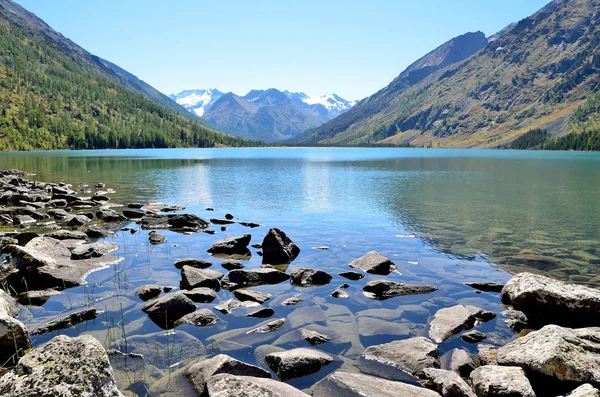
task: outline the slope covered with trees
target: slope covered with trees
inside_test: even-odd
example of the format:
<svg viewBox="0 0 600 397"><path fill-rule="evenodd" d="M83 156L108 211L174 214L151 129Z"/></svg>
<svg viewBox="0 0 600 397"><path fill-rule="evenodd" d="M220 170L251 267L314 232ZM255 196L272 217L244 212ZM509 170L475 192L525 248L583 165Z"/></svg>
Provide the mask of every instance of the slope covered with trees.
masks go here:
<svg viewBox="0 0 600 397"><path fill-rule="evenodd" d="M248 145L246 141L217 132L199 123L186 111L160 93L123 70L90 54L55 31L34 15L10 0L0 0L0 150L133 148L193 146L202 147Z"/></svg>

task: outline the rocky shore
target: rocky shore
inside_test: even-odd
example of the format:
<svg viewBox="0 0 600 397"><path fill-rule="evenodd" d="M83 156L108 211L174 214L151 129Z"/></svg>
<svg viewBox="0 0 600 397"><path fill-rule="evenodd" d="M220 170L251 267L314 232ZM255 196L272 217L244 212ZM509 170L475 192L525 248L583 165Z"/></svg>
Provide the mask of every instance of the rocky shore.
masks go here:
<svg viewBox="0 0 600 397"><path fill-rule="evenodd" d="M600 291L533 273L517 273L505 285L484 280L467 280L474 293L484 291L505 306L503 311L466 304L448 304L432 313L417 334L398 330L407 324L395 322L390 310L376 317L356 315L362 336L373 342L366 346L341 336L355 314L337 304L327 316L331 327L321 327L320 312L308 310L301 319L297 316L278 317L278 309L302 305L302 297L281 297L252 288L284 283L303 288L327 288L333 300L346 301L352 287L358 287L372 303L435 293L441 286L430 283L409 284L386 279L398 270L393 261L373 250L347 264L347 270L340 274L348 283L332 284L333 276L315 266L289 268L301 250L281 229L269 228L260 244L252 244L252 233L216 239L205 249L212 257L221 259L222 270L216 270L212 261L199 258L181 258L172 263L181 275L179 286L148 284L136 288L133 298L142 303L142 312L168 335L175 327L219 327L224 317L263 319L256 325L213 335L213 340L227 340L236 334L253 351L255 364L228 354L205 351L199 357L186 361L144 390L145 395L196 396L448 396L600 396ZM89 333L71 338L59 332L97 318L100 310L92 305L53 318L31 330L20 319L24 306L41 306L61 291L84 284L91 273L120 263L119 244L106 240L117 231L135 234L140 227L152 245L166 244L165 230L189 234L214 232L212 225L221 228L237 223L250 231L259 224L236 221L232 215L206 220L184 211L184 206L155 203L113 203L110 197L112 191L100 183L93 187L31 181L27 173L16 170L0 171L0 221L5 231L0 234L0 244L4 260L0 266L0 396L124 396L134 391L119 389L119 368L149 364L148 354L108 347ZM509 342L500 344L483 333L486 322L503 321L513 332ZM243 262L252 255L250 247L262 254L262 267L248 270ZM394 339L377 341L378 321L385 327L394 327ZM184 351L194 348L184 332L169 342ZM32 347L32 335L58 334L45 343ZM229 291L231 299L217 301L221 290ZM345 356L330 348L333 343L344 346ZM311 379L310 384L301 386L301 379ZM413 305L412 311L423 311L421 306ZM136 345L134 336L127 343ZM277 339L283 343L265 343ZM348 356L357 358L350 364ZM478 355L471 354L475 345Z"/></svg>

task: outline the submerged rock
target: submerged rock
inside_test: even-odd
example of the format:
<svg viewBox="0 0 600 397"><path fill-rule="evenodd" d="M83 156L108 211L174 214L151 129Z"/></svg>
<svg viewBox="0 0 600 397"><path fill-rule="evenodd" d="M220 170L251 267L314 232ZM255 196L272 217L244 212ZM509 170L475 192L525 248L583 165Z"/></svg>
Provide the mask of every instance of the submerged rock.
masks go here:
<svg viewBox="0 0 600 397"><path fill-rule="evenodd" d="M199 287L206 287L217 291L220 290L220 284L219 280L223 277L223 274L217 271L206 269L199 269L188 266L183 266L181 273L182 274L181 287L183 289L193 289Z"/></svg>
<svg viewBox="0 0 600 397"><path fill-rule="evenodd" d="M267 233L262 243L263 255L263 263L274 265L291 263L298 255L300 251L300 248L296 246L294 242L282 231L276 228L271 228Z"/></svg>
<svg viewBox="0 0 600 397"><path fill-rule="evenodd" d="M174 325L189 324L200 327L209 326L216 324L220 320L217 316L208 309L204 308L195 311L191 313L185 315L176 321Z"/></svg>
<svg viewBox="0 0 600 397"><path fill-rule="evenodd" d="M326 342L330 340L331 339L327 336L319 333L317 332L303 328L299 331L301 332L301 337L310 344L313 345L318 345Z"/></svg>
<svg viewBox="0 0 600 397"><path fill-rule="evenodd" d="M297 389L285 383L276 381L272 379L249 376L239 376L227 374L220 374L210 377L207 383L208 397L261 397L265 396L272 397L308 397L308 395ZM239 393L243 390L243 394Z"/></svg>
<svg viewBox="0 0 600 397"><path fill-rule="evenodd" d="M516 309L525 313L529 319L541 324L555 323L568 325L587 326L600 325L600 291L590 288L553 279L545 276L528 273L519 273L511 278L504 287L501 294L502 302L511 305Z"/></svg>
<svg viewBox="0 0 600 397"><path fill-rule="evenodd" d="M486 365L476 369L471 373L471 377L476 395L479 397L499 397L503 396L512 397L536 397L531 385L523 370L518 367L510 367L491 365Z"/></svg>
<svg viewBox="0 0 600 397"><path fill-rule="evenodd" d="M196 268L203 269L212 266L212 262L208 260L203 259L189 258L182 258L184 259L179 259L174 262L174 266L179 269L180 269L184 266L190 266Z"/></svg>
<svg viewBox="0 0 600 397"><path fill-rule="evenodd" d="M497 356L498 365L518 366L530 372L554 377L562 381L585 382L600 385L600 327L574 329L566 328L555 325L548 325L537 331L532 332L523 337L517 339L498 349Z"/></svg>
<svg viewBox="0 0 600 397"><path fill-rule="evenodd" d="M264 307L252 312L247 315L248 317L261 318L267 318L273 316L275 313L273 309L269 307Z"/></svg>
<svg viewBox="0 0 600 397"><path fill-rule="evenodd" d="M235 255L246 254L249 252L248 248L251 238L251 234L247 234L240 236L235 236L226 238L219 240L212 245L208 250L208 252L214 255Z"/></svg>
<svg viewBox="0 0 600 397"><path fill-rule="evenodd" d="M334 358L327 354L314 349L302 348L298 348L287 351L271 353L266 356L265 359L269 366L277 375L283 381L312 374L317 372L324 366L329 364L334 361Z"/></svg>
<svg viewBox="0 0 600 397"><path fill-rule="evenodd" d="M396 270L395 264L389 259L381 255L375 251L371 251L359 258L353 261L349 265L350 267L361 270L368 273L382 275L387 275Z"/></svg>
<svg viewBox="0 0 600 397"><path fill-rule="evenodd" d="M303 301L303 299L299 297L292 297L285 299L282 303L282 305L287 306L292 306L297 304Z"/></svg>
<svg viewBox="0 0 600 397"><path fill-rule="evenodd" d="M167 239L165 236L159 233L153 231L149 233L149 240L151 244L156 245L160 244L166 241Z"/></svg>
<svg viewBox="0 0 600 397"><path fill-rule="evenodd" d="M363 274L356 272L350 271L345 272L339 273L339 275L350 280L355 280L353 281L359 280L365 277L364 274Z"/></svg>
<svg viewBox="0 0 600 397"><path fill-rule="evenodd" d="M253 332L262 333L273 332L281 327L285 324L285 320L283 319L277 319L268 322L260 326L249 331L247 332L250 333L255 333Z"/></svg>
<svg viewBox="0 0 600 397"><path fill-rule="evenodd" d="M375 299L384 300L392 297L409 295L420 294L425 294L433 292L437 290L437 288L429 285L414 285L382 280L374 280L369 282L363 287L363 291L370 293L369 297L373 297Z"/></svg>
<svg viewBox="0 0 600 397"><path fill-rule="evenodd" d="M233 292L236 297L241 301L252 301L257 302L261 304L270 299L272 296L271 294L245 289L238 289Z"/></svg>
<svg viewBox="0 0 600 397"><path fill-rule="evenodd" d="M462 340L468 343L476 343L484 340L487 336L483 333L479 331L473 330L462 334L461 337Z"/></svg>
<svg viewBox="0 0 600 397"><path fill-rule="evenodd" d="M436 312L433 319L430 324L429 335L436 343L441 343L458 333L464 329L468 329L472 327L477 319L489 319L495 317L494 313L485 310L474 306L469 306L457 305L455 306L441 309Z"/></svg>
<svg viewBox="0 0 600 397"><path fill-rule="evenodd" d="M89 335L73 338L63 335L59 335L46 344L36 348L19 360L16 368L0 378L0 395L7 397L40 396L48 395L66 397L86 396L103 397L124 397L117 388L114 376L107 353L101 343Z"/></svg>
<svg viewBox="0 0 600 397"><path fill-rule="evenodd" d="M145 301L158 297L163 290L163 287L156 284L148 284L150 285L145 285L139 288L136 292L136 296L142 300Z"/></svg>
<svg viewBox="0 0 600 397"><path fill-rule="evenodd" d="M476 397L476 395L468 384L455 372L440 369L430 368L426 368L424 371L426 377L433 386L433 388L439 392L443 397Z"/></svg>
<svg viewBox="0 0 600 397"><path fill-rule="evenodd" d="M501 292L504 286L504 284L497 283L493 282L470 282L466 283L463 283L466 285L479 290L487 292Z"/></svg>
<svg viewBox="0 0 600 397"><path fill-rule="evenodd" d="M39 335L60 330L69 328L86 321L95 319L97 315L97 311L93 308L89 308L73 312L68 314L69 315L62 316L47 323L41 325L32 332L32 335Z"/></svg>
<svg viewBox="0 0 600 397"><path fill-rule="evenodd" d="M332 276L325 272L317 269L302 268L298 268L292 270L290 274L291 282L293 284L305 286L320 285L324 285L329 283L332 278Z"/></svg>
<svg viewBox="0 0 600 397"><path fill-rule="evenodd" d="M234 309L241 307L247 308L258 307L259 303L252 301L241 301L234 299L229 299L214 307L215 309L225 314L231 314Z"/></svg>
<svg viewBox="0 0 600 397"><path fill-rule="evenodd" d="M354 373L338 370L326 377L314 385L312 389L314 397L398 397L402 396L421 397L439 397L439 394L433 391L405 383L392 381L359 373Z"/></svg>
<svg viewBox="0 0 600 397"><path fill-rule="evenodd" d="M187 314L194 312L196 309L194 302L182 293L181 291L170 293L152 301L147 302L143 305L142 309L157 325L169 327L177 320Z"/></svg>

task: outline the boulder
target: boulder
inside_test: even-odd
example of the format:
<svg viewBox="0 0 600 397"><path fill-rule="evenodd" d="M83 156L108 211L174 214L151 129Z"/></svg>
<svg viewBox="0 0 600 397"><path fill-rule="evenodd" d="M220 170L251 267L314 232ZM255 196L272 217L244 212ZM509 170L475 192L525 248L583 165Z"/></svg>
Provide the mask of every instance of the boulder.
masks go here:
<svg viewBox="0 0 600 397"><path fill-rule="evenodd" d="M249 308L257 307L261 304L253 301L241 301L234 299L229 299L214 307L215 309L225 314L231 314L233 310L240 307Z"/></svg>
<svg viewBox="0 0 600 397"><path fill-rule="evenodd" d="M536 397L531 385L523 370L518 367L510 367L491 365L485 365L474 370L471 374L471 378L475 392L478 397Z"/></svg>
<svg viewBox="0 0 600 397"><path fill-rule="evenodd" d="M190 299L194 302L201 303L209 303L215 300L217 296L212 289L204 287L199 287L189 290L182 290L181 292Z"/></svg>
<svg viewBox="0 0 600 397"><path fill-rule="evenodd" d="M424 378L424 368L440 368L439 351L438 346L422 336L413 338L395 341L379 345L374 345L367 348L360 358L369 361L375 361L387 366L390 366L407 373L414 377Z"/></svg>
<svg viewBox="0 0 600 397"><path fill-rule="evenodd" d="M49 322L41 325L32 332L32 335L39 335L60 330L69 328L86 321L95 319L97 315L96 309L92 308L87 309L79 310L60 317Z"/></svg>
<svg viewBox="0 0 600 397"><path fill-rule="evenodd" d="M505 322L509 328L515 332L519 332L523 329L528 327L529 320L526 315L522 312L517 310L510 309L502 312L501 314L506 317Z"/></svg>
<svg viewBox="0 0 600 397"><path fill-rule="evenodd" d="M181 285L181 289L193 289L199 287L206 287L218 291L220 288L220 284L219 280L223 277L223 274L217 271L206 269L199 269L184 265L181 271L182 276Z"/></svg>
<svg viewBox="0 0 600 397"><path fill-rule="evenodd" d="M430 323L429 332L429 336L437 343L441 343L463 330L471 328L477 319L488 319L493 318L495 314L486 310L472 306L455 305L451 307L438 310L435 314L433 319Z"/></svg>
<svg viewBox="0 0 600 397"><path fill-rule="evenodd" d="M556 280L545 276L528 273L519 273L511 278L504 287L501 294L502 303L510 305L526 314L529 320L541 325L551 323L572 326L600 326L600 290Z"/></svg>
<svg viewBox="0 0 600 397"><path fill-rule="evenodd" d="M444 397L477 397L471 388L456 372L432 368L426 368L424 371L425 376L433 387L432 388L438 391L439 394Z"/></svg>
<svg viewBox="0 0 600 397"><path fill-rule="evenodd" d="M600 327L574 329L566 328L555 325L547 325L541 329L530 333L523 337L517 339L498 349L497 356L498 365L519 366L528 372L541 374L557 378L562 381L568 381L586 383L590 383L596 386L600 385L600 332Z"/></svg>
<svg viewBox="0 0 600 397"><path fill-rule="evenodd" d="M189 324L200 327L209 326L216 324L219 320L219 317L218 317L208 309L203 308L190 313L185 315L176 321L174 325Z"/></svg>
<svg viewBox="0 0 600 397"><path fill-rule="evenodd" d="M97 227L92 227L87 229L83 232L90 238L96 239L110 237L117 235L112 231L108 230Z"/></svg>
<svg viewBox="0 0 600 397"><path fill-rule="evenodd" d="M62 209L52 209L48 211L48 215L57 220L63 220L67 218L69 214L64 210ZM66 201L65 201L63 206L66 206Z"/></svg>
<svg viewBox="0 0 600 397"><path fill-rule="evenodd" d="M306 268L296 268L291 271L290 275L291 283L297 285L305 286L320 285L324 285L329 283L332 278L332 276L325 272L321 270Z"/></svg>
<svg viewBox="0 0 600 397"><path fill-rule="evenodd" d="M335 298L340 298L344 299L349 297L348 293L343 289L340 287L339 287L335 289L330 295Z"/></svg>
<svg viewBox="0 0 600 397"><path fill-rule="evenodd" d="M237 299L241 301L252 301L257 302L262 305L265 301L269 300L272 296L271 294L245 289L238 289L233 292Z"/></svg>
<svg viewBox="0 0 600 397"><path fill-rule="evenodd" d="M286 351L271 353L266 356L265 359L270 368L276 373L279 379L283 381L308 375L318 372L322 367L327 365L334 361L334 358L327 354L314 349L302 348L297 348Z"/></svg>
<svg viewBox="0 0 600 397"><path fill-rule="evenodd" d="M439 394L430 390L405 383L392 381L359 373L354 373L337 370L320 381L313 386L313 397L397 397L401 396L422 397L439 397Z"/></svg>
<svg viewBox="0 0 600 397"><path fill-rule="evenodd" d="M327 336L319 333L317 332L303 328L299 331L301 332L301 337L310 344L313 345L318 345L326 342L330 340L331 339Z"/></svg>
<svg viewBox="0 0 600 397"><path fill-rule="evenodd" d="M150 285L145 285L139 288L136 292L136 296L142 300L145 301L158 297L163 290L163 287L160 286L155 284L148 284Z"/></svg>
<svg viewBox="0 0 600 397"><path fill-rule="evenodd" d="M350 280L352 280L356 281L361 279L365 277L364 274L352 271L349 271L345 272L339 273L339 275Z"/></svg>
<svg viewBox="0 0 600 397"><path fill-rule="evenodd" d="M501 292L504 286L504 284L497 283L493 282L470 282L466 283L463 283L466 285L479 290L487 292Z"/></svg>
<svg viewBox="0 0 600 397"><path fill-rule="evenodd" d="M166 215L151 213L147 213L140 219L143 229L167 229L197 231L202 230L210 226L210 223L192 214L170 214Z"/></svg>
<svg viewBox="0 0 600 397"><path fill-rule="evenodd" d="M224 277L223 282L224 285L237 286L246 286L266 284L277 284L290 278L288 274L273 268L261 268L257 269L247 270L240 269L232 270Z"/></svg>
<svg viewBox="0 0 600 397"><path fill-rule="evenodd" d="M162 243L166 241L168 239L163 235L154 231L151 231L149 234L149 242L154 245L157 245Z"/></svg>
<svg viewBox="0 0 600 397"><path fill-rule="evenodd" d="M139 219L143 218L146 214L146 212L138 209L123 209L123 214L126 218L131 219Z"/></svg>
<svg viewBox="0 0 600 397"><path fill-rule="evenodd" d="M271 228L267 233L262 243L263 255L263 263L274 265L291 263L299 254L300 250L291 239L290 240L284 232L276 228Z"/></svg>
<svg viewBox="0 0 600 397"><path fill-rule="evenodd" d="M192 258L182 258L184 259L179 259L174 262L174 266L179 269L180 269L184 266L190 266L196 268L202 269L210 267L213 264L209 260Z"/></svg>
<svg viewBox="0 0 600 397"><path fill-rule="evenodd" d="M480 365L498 365L497 358L498 347L488 344L481 343L477 345L478 353L477 358Z"/></svg>
<svg viewBox="0 0 600 397"><path fill-rule="evenodd" d="M221 266L225 269L229 271L236 269L242 269L246 266L244 264L238 261L232 260L226 260L222 262Z"/></svg>
<svg viewBox="0 0 600 397"><path fill-rule="evenodd" d="M251 234L244 234L246 235L229 237L219 240L212 245L208 250L208 252L214 255L227 255L246 254L249 250L247 248L250 242L251 238Z"/></svg>
<svg viewBox="0 0 600 397"><path fill-rule="evenodd" d="M368 273L380 275L387 275L396 270L395 264L389 259L381 255L375 251L371 251L359 258L353 261L349 265L350 267L361 270Z"/></svg>
<svg viewBox="0 0 600 397"><path fill-rule="evenodd" d="M195 303L180 291L177 292L169 293L157 299L146 302L141 309L154 321L160 326L170 327L175 321L187 314L194 312L196 309Z"/></svg>
<svg viewBox="0 0 600 397"><path fill-rule="evenodd" d="M251 333L255 332L260 333L265 333L272 332L278 329L284 325L286 320L282 319L275 319L277 320L272 320L253 329L247 332L247 333Z"/></svg>
<svg viewBox="0 0 600 397"><path fill-rule="evenodd" d="M73 338L63 335L58 335L46 344L36 348L20 359L17 367L0 378L0 395L7 397L40 396L50 396L73 397L79 396L110 397L124 397L117 388L114 376L107 353L101 343L88 334Z"/></svg>
<svg viewBox="0 0 600 397"><path fill-rule="evenodd" d="M308 395L288 384L271 379L248 376L239 376L227 374L218 374L209 378L207 383L208 397L262 397L266 396L271 397L308 397Z"/></svg>
<svg viewBox="0 0 600 397"><path fill-rule="evenodd" d="M109 223L122 222L126 220L127 218L121 214L120 214L114 210L106 208L100 208L96 213L96 218L97 218Z"/></svg>
<svg viewBox="0 0 600 397"><path fill-rule="evenodd" d="M466 350L460 349L452 349L452 350L443 355L441 359L443 367L449 370L453 371L457 373L463 377L469 377L471 372L476 368L475 364L472 358Z"/></svg>
<svg viewBox="0 0 600 397"><path fill-rule="evenodd" d="M420 294L425 294L433 292L437 290L437 288L429 285L415 285L400 283L392 281L380 280L374 280L366 283L362 290L370 294L368 296L374 299L383 300L393 297Z"/></svg>
<svg viewBox="0 0 600 397"><path fill-rule="evenodd" d="M90 222L90 220L87 216L83 215L69 215L65 220L65 222L68 226L75 227L81 226L86 224L86 223Z"/></svg>
<svg viewBox="0 0 600 397"><path fill-rule="evenodd" d="M583 384L572 391L566 396L569 397L600 397L600 391L596 388L589 384Z"/></svg>
<svg viewBox="0 0 600 397"><path fill-rule="evenodd" d="M272 308L268 307L264 307L257 310L251 312L247 315L248 317L261 318L267 318L272 316L276 313L275 312Z"/></svg>
<svg viewBox="0 0 600 397"><path fill-rule="evenodd" d="M17 298L18 302L23 305L34 306L41 306L49 300L51 296L58 295L61 293L57 291L52 289L46 289L44 290L31 290L25 291L19 294Z"/></svg>
<svg viewBox="0 0 600 397"><path fill-rule="evenodd" d="M9 295L0 289L0 366L5 365L14 365L17 361L31 345L29 333L24 324L16 318L19 312L18 306L15 300Z"/></svg>
<svg viewBox="0 0 600 397"><path fill-rule="evenodd" d="M71 259L76 260L98 258L115 252L119 249L119 245L115 243L103 241L104 242L97 242L88 244L84 244L76 246L71 252Z"/></svg>
<svg viewBox="0 0 600 397"><path fill-rule="evenodd" d="M59 240L85 240L89 237L84 233L79 231L63 230L58 230L50 233L45 234L45 236Z"/></svg>
<svg viewBox="0 0 600 397"><path fill-rule="evenodd" d="M466 332L461 335L461 339L466 342L469 343L477 343L483 340L487 337L484 333L481 332L476 330L471 330L473 331Z"/></svg>

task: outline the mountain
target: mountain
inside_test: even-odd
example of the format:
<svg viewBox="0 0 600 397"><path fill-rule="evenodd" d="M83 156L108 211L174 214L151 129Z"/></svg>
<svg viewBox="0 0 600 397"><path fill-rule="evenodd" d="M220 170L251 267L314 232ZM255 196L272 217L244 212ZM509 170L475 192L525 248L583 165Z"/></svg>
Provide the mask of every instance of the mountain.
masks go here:
<svg viewBox="0 0 600 397"><path fill-rule="evenodd" d="M592 147L599 139L600 121L595 110L600 99L593 95L600 85L600 5L598 0L555 0L537 12L505 30L486 45L480 33L461 36L461 51L455 51L459 38L453 39L412 65L388 86L372 96L360 102L349 111L301 137L304 142L341 145L356 144L409 144L413 146L473 147L488 147L507 146L515 139L531 130L544 129L548 134L546 146L569 148L569 141L585 141L582 145ZM579 132L589 134L576 138L561 138L566 134ZM536 141L543 135L533 132ZM449 45L452 49L444 52Z"/></svg>
<svg viewBox="0 0 600 397"><path fill-rule="evenodd" d="M216 89L208 89L206 90L185 90L176 95L172 94L169 97L187 110L192 112L201 118L204 114L223 94L222 92Z"/></svg>
<svg viewBox="0 0 600 397"><path fill-rule="evenodd" d="M201 124L198 118L152 87L116 65L91 54L54 30L34 15L10 0L0 0L0 150L125 148L142 147L212 146L221 145L238 146L249 144L238 138L219 133Z"/></svg>
<svg viewBox="0 0 600 397"><path fill-rule="evenodd" d="M346 100L335 94L326 94L320 97L312 98L303 93L282 91L273 88L265 90L252 90L244 96L238 96L232 93L224 94L216 89L202 90L186 90L170 97L190 111L201 117L209 123L220 129L245 138L262 140L266 142L274 142L289 139L308 129L316 127L350 109L355 103Z"/></svg>

